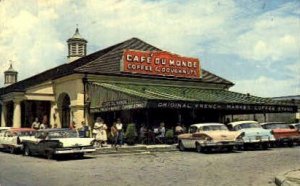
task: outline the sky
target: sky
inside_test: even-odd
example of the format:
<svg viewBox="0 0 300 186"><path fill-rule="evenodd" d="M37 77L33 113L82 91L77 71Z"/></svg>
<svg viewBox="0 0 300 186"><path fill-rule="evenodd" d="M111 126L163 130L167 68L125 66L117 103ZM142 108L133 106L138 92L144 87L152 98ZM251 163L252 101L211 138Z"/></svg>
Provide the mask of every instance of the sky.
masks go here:
<svg viewBox="0 0 300 186"><path fill-rule="evenodd" d="M0 0L0 86L4 85L2 73L9 68L10 62L19 73L18 79L21 80L67 62L67 49L66 40L74 34L77 24L81 35L88 40L88 54L134 37L139 38L161 49L180 55L199 58L203 68L236 84L229 90L264 97L272 97L294 95L300 95L300 0L183 0L25 0Z"/></svg>

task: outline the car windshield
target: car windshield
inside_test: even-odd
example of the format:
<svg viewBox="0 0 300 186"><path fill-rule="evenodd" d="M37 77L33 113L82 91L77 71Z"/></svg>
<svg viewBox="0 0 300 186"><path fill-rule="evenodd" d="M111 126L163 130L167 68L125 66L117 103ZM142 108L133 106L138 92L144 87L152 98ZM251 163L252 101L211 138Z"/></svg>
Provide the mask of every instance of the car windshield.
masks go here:
<svg viewBox="0 0 300 186"><path fill-rule="evenodd" d="M63 130L61 131L51 131L48 133L48 137L51 138L77 138L78 136L77 132L74 130Z"/></svg>
<svg viewBox="0 0 300 186"><path fill-rule="evenodd" d="M252 128L263 128L257 123L244 123L239 125L241 129Z"/></svg>
<svg viewBox="0 0 300 186"><path fill-rule="evenodd" d="M265 123L264 128L269 129L289 129L289 126L287 124L283 123L273 123L271 124L266 124Z"/></svg>
<svg viewBox="0 0 300 186"><path fill-rule="evenodd" d="M21 131L16 133L18 134L16 135L21 136L34 136L36 132L37 131Z"/></svg>
<svg viewBox="0 0 300 186"><path fill-rule="evenodd" d="M228 130L226 126L222 125L212 125L208 126L203 126L201 129L200 127L200 132L202 128L202 131L211 131L224 130Z"/></svg>

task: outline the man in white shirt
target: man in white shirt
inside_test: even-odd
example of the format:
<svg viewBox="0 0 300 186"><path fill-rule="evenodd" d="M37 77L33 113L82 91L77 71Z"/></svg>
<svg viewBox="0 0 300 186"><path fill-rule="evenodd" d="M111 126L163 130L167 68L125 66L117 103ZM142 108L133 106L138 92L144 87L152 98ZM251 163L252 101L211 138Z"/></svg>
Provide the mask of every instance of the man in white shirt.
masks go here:
<svg viewBox="0 0 300 186"><path fill-rule="evenodd" d="M118 137L117 138L119 141L120 146L123 145L123 123L122 125L121 121L119 117L116 122L116 126L118 133Z"/></svg>

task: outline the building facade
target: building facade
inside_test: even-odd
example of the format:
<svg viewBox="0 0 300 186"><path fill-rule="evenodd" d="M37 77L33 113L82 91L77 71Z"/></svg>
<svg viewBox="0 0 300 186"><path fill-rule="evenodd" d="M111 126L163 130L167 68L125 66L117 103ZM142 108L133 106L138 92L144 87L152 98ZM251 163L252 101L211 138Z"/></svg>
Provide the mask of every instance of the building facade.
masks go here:
<svg viewBox="0 0 300 186"><path fill-rule="evenodd" d="M132 38L86 56L86 40L81 37L77 28L75 34L68 41L69 51L68 56L69 62L0 89L1 111L1 126L30 127L36 116L41 122L66 128L74 121L79 126L82 120L92 126L96 117L101 116L110 126L118 117L125 123L133 122L139 125L144 124L151 126L157 125L162 121L166 123L167 127L171 127L179 122L187 125L197 122L225 122L226 116L240 114L292 113L296 112L296 106L279 102L271 99L228 91L234 84L229 81L201 68L199 60L194 58L186 57L164 51L137 38Z"/></svg>

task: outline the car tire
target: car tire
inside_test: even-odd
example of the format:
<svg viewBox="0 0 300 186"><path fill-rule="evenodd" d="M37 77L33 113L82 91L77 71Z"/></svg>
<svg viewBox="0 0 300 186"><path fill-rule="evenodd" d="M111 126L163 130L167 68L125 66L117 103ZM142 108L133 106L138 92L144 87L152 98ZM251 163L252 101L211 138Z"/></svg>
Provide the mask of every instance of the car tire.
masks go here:
<svg viewBox="0 0 300 186"><path fill-rule="evenodd" d="M230 146L226 147L227 152L233 152L234 147L233 146Z"/></svg>
<svg viewBox="0 0 300 186"><path fill-rule="evenodd" d="M179 143L179 150L181 151L185 151L185 148L181 140Z"/></svg>
<svg viewBox="0 0 300 186"><path fill-rule="evenodd" d="M16 152L15 148L11 147L9 147L9 151L11 154L15 154Z"/></svg>
<svg viewBox="0 0 300 186"><path fill-rule="evenodd" d="M79 153L74 156L79 159L83 159L84 157L84 153Z"/></svg>
<svg viewBox="0 0 300 186"><path fill-rule="evenodd" d="M30 156L31 154L30 148L26 145L24 148L24 156Z"/></svg>
<svg viewBox="0 0 300 186"><path fill-rule="evenodd" d="M204 151L203 147L200 147L202 146L198 143L196 143L196 150L198 153L202 153Z"/></svg>
<svg viewBox="0 0 300 186"><path fill-rule="evenodd" d="M50 159L48 160L54 159L54 155L53 152L49 151L47 151L45 152L47 159Z"/></svg>
<svg viewBox="0 0 300 186"><path fill-rule="evenodd" d="M289 141L288 143L288 147L293 147L294 146L294 142L293 141Z"/></svg>
<svg viewBox="0 0 300 186"><path fill-rule="evenodd" d="M261 149L266 150L269 148L269 144L268 143L264 143L262 144L261 145Z"/></svg>

